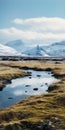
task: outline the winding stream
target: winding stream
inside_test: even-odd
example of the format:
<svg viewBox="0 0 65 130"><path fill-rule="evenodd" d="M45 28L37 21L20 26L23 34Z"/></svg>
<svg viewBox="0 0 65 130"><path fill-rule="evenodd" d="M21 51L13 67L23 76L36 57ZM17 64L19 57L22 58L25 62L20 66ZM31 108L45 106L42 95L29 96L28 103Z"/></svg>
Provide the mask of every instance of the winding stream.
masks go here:
<svg viewBox="0 0 65 130"><path fill-rule="evenodd" d="M58 80L56 79L52 76L51 72L44 71L40 71L28 70L28 72L31 72L31 76L23 77L24 78L19 78L12 80L12 83L7 85L6 86L1 92L0 90L0 109L11 106L12 105L18 102L19 101L24 99L29 96L34 95L44 94L47 93L48 86L54 82L55 82Z"/></svg>

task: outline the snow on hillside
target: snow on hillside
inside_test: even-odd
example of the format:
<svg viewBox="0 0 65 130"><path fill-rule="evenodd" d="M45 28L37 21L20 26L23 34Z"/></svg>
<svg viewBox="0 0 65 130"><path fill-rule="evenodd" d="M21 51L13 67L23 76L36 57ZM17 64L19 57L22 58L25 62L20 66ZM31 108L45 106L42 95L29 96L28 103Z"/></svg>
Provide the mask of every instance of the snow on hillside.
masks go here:
<svg viewBox="0 0 65 130"><path fill-rule="evenodd" d="M61 56L65 56L65 41L61 41L63 42L54 43L50 45L44 46L39 46L39 45L29 50L23 52L25 53L25 54L33 56L58 56L56 57Z"/></svg>
<svg viewBox="0 0 65 130"><path fill-rule="evenodd" d="M65 56L65 41L61 41L63 42L54 43L48 46L44 47L43 47L50 56Z"/></svg>
<svg viewBox="0 0 65 130"><path fill-rule="evenodd" d="M7 42L6 45L15 49L19 52L21 53L27 49L27 45L21 40L15 40L13 41Z"/></svg>
<svg viewBox="0 0 65 130"><path fill-rule="evenodd" d="M42 49L38 44L37 46L31 49L24 52L23 53L28 55L31 56L49 56L44 49Z"/></svg>
<svg viewBox="0 0 65 130"><path fill-rule="evenodd" d="M14 49L10 47L0 44L0 55L7 55L5 56L9 55L13 56L14 55L19 55L21 53L19 53Z"/></svg>
<svg viewBox="0 0 65 130"><path fill-rule="evenodd" d="M8 45L8 46L13 48L18 51L16 53L18 52L19 54L20 52L22 56L23 53L23 55L34 56L65 56L65 41L60 42L51 44L52 45L42 46L37 45L36 47L32 46L34 47L30 46L32 47L28 46L28 44L26 43L25 43L21 40L13 40L15 41L11 41L5 44ZM10 52L14 53L14 51L12 51ZM30 44L31 46L31 42ZM4 54L4 51L3 52Z"/></svg>

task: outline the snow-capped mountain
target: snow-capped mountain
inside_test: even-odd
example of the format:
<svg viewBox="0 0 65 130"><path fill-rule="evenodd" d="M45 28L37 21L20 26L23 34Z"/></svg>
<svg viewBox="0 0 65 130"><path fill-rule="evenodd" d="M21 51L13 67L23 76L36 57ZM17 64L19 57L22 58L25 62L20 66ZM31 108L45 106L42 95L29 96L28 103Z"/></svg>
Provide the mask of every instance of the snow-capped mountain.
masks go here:
<svg viewBox="0 0 65 130"><path fill-rule="evenodd" d="M20 40L16 40L8 42L4 45L6 45L15 49L19 52L21 53L27 49L27 46L22 40L18 39Z"/></svg>
<svg viewBox="0 0 65 130"><path fill-rule="evenodd" d="M47 52L38 45L36 47L32 47L34 48L28 50L24 52L23 53L30 56L49 56L48 53L45 53Z"/></svg>
<svg viewBox="0 0 65 130"><path fill-rule="evenodd" d="M25 54L33 56L57 56L57 57L61 56L65 56L65 41L61 41L63 42L54 43L50 45L45 46L41 46L37 45L37 46L29 50L23 52L25 53Z"/></svg>
<svg viewBox="0 0 65 130"><path fill-rule="evenodd" d="M5 45L0 44L0 55L5 55L3 56L7 55L5 56L11 55L9 56L19 55L21 53L19 53L14 49Z"/></svg>
<svg viewBox="0 0 65 130"><path fill-rule="evenodd" d="M35 47L33 46L34 47L30 46L32 47L28 46L29 45L25 43L21 40L13 40L15 41L11 41L5 44L5 45L9 45L7 46L14 48L14 50L18 51L16 52L17 55L17 52L20 53L21 53L21 55L36 56L65 56L65 41L60 42L51 44L52 45L42 46L36 45ZM14 53L14 51L11 51L11 53ZM4 49L7 50L9 49ZM2 55L4 52L3 50L3 52Z"/></svg>
<svg viewBox="0 0 65 130"><path fill-rule="evenodd" d="M45 49L47 53L51 56L65 56L65 41L61 41L63 42L54 43L48 46L41 47L44 48L44 51Z"/></svg>

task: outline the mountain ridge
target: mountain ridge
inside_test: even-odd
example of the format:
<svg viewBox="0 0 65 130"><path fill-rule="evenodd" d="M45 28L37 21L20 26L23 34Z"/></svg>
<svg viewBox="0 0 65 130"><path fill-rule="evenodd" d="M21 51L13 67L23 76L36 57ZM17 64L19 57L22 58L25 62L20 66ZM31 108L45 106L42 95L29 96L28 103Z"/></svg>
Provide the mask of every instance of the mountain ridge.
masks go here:
<svg viewBox="0 0 65 130"><path fill-rule="evenodd" d="M6 46L11 47L15 50L21 55L36 56L65 56L65 41L57 42L53 43L49 45L43 46L38 45L40 44L35 44L37 45L32 47L23 42L23 41L19 39L17 40L11 41L6 43L5 45L8 45ZM1 53L1 49L0 51Z"/></svg>

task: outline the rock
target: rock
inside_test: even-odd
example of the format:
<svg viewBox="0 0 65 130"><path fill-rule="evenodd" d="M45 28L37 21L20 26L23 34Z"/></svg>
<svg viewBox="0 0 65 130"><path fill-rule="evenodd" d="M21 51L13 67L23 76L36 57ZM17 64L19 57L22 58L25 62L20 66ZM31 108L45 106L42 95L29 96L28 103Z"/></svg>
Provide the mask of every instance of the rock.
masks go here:
<svg viewBox="0 0 65 130"><path fill-rule="evenodd" d="M25 85L25 87L30 87L30 85Z"/></svg>
<svg viewBox="0 0 65 130"><path fill-rule="evenodd" d="M48 72L48 74L51 74L51 72Z"/></svg>
<svg viewBox="0 0 65 130"><path fill-rule="evenodd" d="M39 130L54 130L55 127L53 126L51 121L47 122L49 123L44 123L43 120L40 125L41 125L41 129Z"/></svg>
<svg viewBox="0 0 65 130"><path fill-rule="evenodd" d="M12 97L8 97L8 99L14 99Z"/></svg>
<svg viewBox="0 0 65 130"><path fill-rule="evenodd" d="M60 118L59 120L56 116L55 119L54 123L59 124L61 124Z"/></svg>
<svg viewBox="0 0 65 130"><path fill-rule="evenodd" d="M37 75L37 77L41 77L41 75Z"/></svg>
<svg viewBox="0 0 65 130"><path fill-rule="evenodd" d="M2 86L0 86L0 91L2 91L4 87Z"/></svg>
<svg viewBox="0 0 65 130"><path fill-rule="evenodd" d="M27 91L24 92L27 93Z"/></svg>
<svg viewBox="0 0 65 130"><path fill-rule="evenodd" d="M30 75L29 79L33 78L31 77Z"/></svg>
<svg viewBox="0 0 65 130"><path fill-rule="evenodd" d="M45 83L45 85L48 85L48 83Z"/></svg>
<svg viewBox="0 0 65 130"><path fill-rule="evenodd" d="M40 86L43 87L43 85Z"/></svg>
<svg viewBox="0 0 65 130"><path fill-rule="evenodd" d="M37 91L39 89L37 88L33 88L34 91Z"/></svg>
<svg viewBox="0 0 65 130"><path fill-rule="evenodd" d="M61 124L61 122L62 121L58 120L54 122L57 124Z"/></svg>
<svg viewBox="0 0 65 130"><path fill-rule="evenodd" d="M30 77L32 74L31 72L27 72Z"/></svg>

